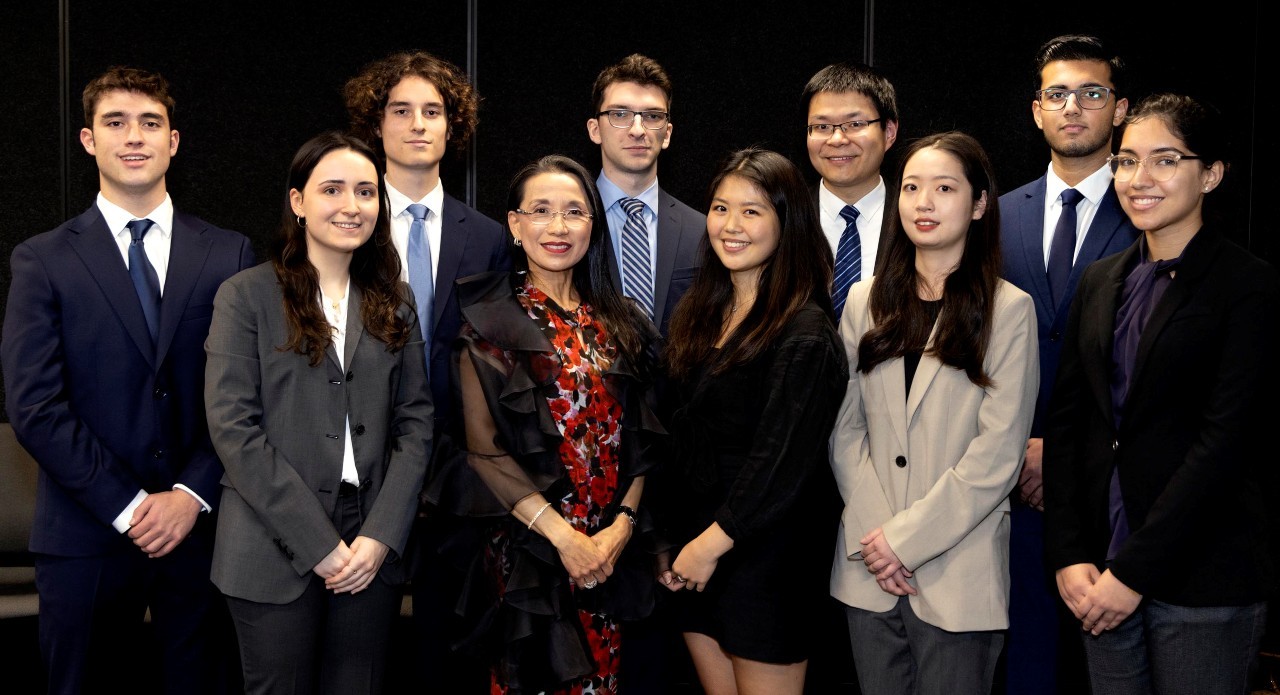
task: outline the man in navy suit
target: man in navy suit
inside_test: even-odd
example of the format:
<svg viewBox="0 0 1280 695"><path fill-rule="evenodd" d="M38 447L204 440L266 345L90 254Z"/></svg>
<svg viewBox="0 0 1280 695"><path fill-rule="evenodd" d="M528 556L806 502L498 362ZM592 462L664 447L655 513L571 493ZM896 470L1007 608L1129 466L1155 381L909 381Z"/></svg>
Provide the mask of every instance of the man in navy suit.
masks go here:
<svg viewBox="0 0 1280 695"><path fill-rule="evenodd" d="M213 692L225 682L226 665L217 638L228 634L220 597L209 580L212 540L222 467L211 445L204 415L204 349L216 290L225 279L254 263L251 245L245 237L174 210L164 179L180 140L171 123L174 102L161 75L128 68L113 68L89 83L83 94L86 127L79 133L82 146L96 159L101 187L96 204L78 217L20 244L12 254L12 284L5 315L0 360L8 389L7 412L20 441L39 463L38 497L31 541L40 601L40 642L51 692L72 693L159 687L170 693ZM143 615L149 608L158 644L143 639Z"/></svg>
<svg viewBox="0 0 1280 695"><path fill-rule="evenodd" d="M392 239L402 260L403 277L412 288L428 334L428 375L435 407L434 447L437 455L446 455L451 447L443 435L457 412L452 396L451 373L452 344L460 330L461 316L454 284L456 279L491 270L505 270L511 266L504 227L444 192L439 174L446 152L461 153L475 133L479 98L467 77L457 66L423 51L397 53L371 63L345 85L344 94L353 132L385 157ZM416 568L412 579L414 624L418 639L419 670L425 684L442 692L469 691L484 687L487 673L479 664L451 654L448 645L457 628L452 608L461 588L461 574L453 570L439 553L449 542L458 542L451 519L436 510L424 508L416 527Z"/></svg>
<svg viewBox="0 0 1280 695"><path fill-rule="evenodd" d="M614 284L627 296L639 302L664 336L676 304L690 286L699 266L699 246L706 231L706 214L695 211L660 188L658 181L658 157L669 145L673 129L670 112L672 87L669 77L656 61L636 53L599 72L592 93L593 115L587 122L588 137L601 148L602 170L596 182L606 211L611 270Z"/></svg>
<svg viewBox="0 0 1280 695"><path fill-rule="evenodd" d="M1084 691L1084 665L1079 640L1058 638L1075 630L1075 622L1059 620L1062 607L1044 565L1042 463L1046 410L1055 379L1068 312L1079 279L1090 262L1126 249L1138 235L1121 208L1112 185L1109 164L1114 128L1122 123L1129 104L1117 87L1123 84L1123 62L1107 50L1098 38L1070 34L1049 40L1038 51L1035 66L1036 91L1031 104L1033 118L1049 145L1052 160L1045 175L1000 197L1004 277L1032 296L1037 312L1041 377L1035 415L1012 511L1010 627L1006 653L1008 694Z"/></svg>

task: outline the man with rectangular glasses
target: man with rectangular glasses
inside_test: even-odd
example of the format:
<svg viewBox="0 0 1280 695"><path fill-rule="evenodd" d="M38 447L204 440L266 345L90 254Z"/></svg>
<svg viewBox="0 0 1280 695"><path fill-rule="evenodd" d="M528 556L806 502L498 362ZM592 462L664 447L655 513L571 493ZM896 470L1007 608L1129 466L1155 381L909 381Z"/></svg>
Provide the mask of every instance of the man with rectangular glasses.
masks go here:
<svg viewBox="0 0 1280 695"><path fill-rule="evenodd" d="M896 140L898 123L895 89L889 80L867 65L858 63L841 63L827 66L814 75L805 86L801 96L807 112L807 149L811 164L821 177L815 194L822 228L834 254L835 268L832 297L838 320L852 282L872 277L877 259L886 193L880 170L886 152Z"/></svg>
<svg viewBox="0 0 1280 695"><path fill-rule="evenodd" d="M1041 375L1036 410L1019 484L1012 496L1010 628L1007 643L1007 693L1084 692L1083 654L1073 621L1060 621L1061 603L1043 562L1042 445L1047 407L1054 383L1068 311L1079 278L1089 263L1127 248L1138 235L1119 206L1108 163L1114 128L1123 121L1129 102L1118 93L1124 63L1105 49L1099 38L1067 34L1044 43L1037 53L1034 75L1037 87L1031 105L1032 117L1049 145L1051 161L1045 175L1000 197L1004 277L1033 297L1037 313Z"/></svg>
<svg viewBox="0 0 1280 695"><path fill-rule="evenodd" d="M663 333L677 302L690 285L698 269L700 240L705 230L705 215L690 208L660 188L657 179L658 156L669 146L673 126L670 119L671 81L661 66L646 56L634 54L605 69L597 76L592 92L593 116L586 122L589 138L601 147L602 169L596 182L607 214L613 281L625 295L637 301Z"/></svg>

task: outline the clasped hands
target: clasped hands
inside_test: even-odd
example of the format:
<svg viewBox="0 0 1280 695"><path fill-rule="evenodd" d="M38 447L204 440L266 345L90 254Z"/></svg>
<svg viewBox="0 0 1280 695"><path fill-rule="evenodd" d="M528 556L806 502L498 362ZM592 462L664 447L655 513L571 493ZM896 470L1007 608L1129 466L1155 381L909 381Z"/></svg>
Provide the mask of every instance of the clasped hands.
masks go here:
<svg viewBox="0 0 1280 695"><path fill-rule="evenodd" d="M861 555L869 573L875 576L877 582L883 591L896 596L917 595L918 590L907 581L914 575L904 566L884 536L882 528L878 527L858 541L862 546Z"/></svg>
<svg viewBox="0 0 1280 695"><path fill-rule="evenodd" d="M1093 563L1079 563L1059 569L1056 573L1056 580L1061 596L1076 618L1080 620L1084 630L1096 636L1117 626L1136 610L1143 596L1130 588L1113 575L1109 569L1101 573Z"/></svg>
<svg viewBox="0 0 1280 695"><path fill-rule="evenodd" d="M343 541L313 568L314 573L325 579L325 587L335 593L358 593L368 587L378 572L389 551L389 547L377 540L364 536L357 536L349 546Z"/></svg>
<svg viewBox="0 0 1280 695"><path fill-rule="evenodd" d="M127 534L137 547L151 558L158 558L166 555L176 548L190 533L202 508L201 503L192 495L181 489L147 494L134 511Z"/></svg>
<svg viewBox="0 0 1280 695"><path fill-rule="evenodd" d="M593 536L588 536L567 524L555 526L561 531L552 533L555 537L549 537L573 583L582 588L591 589L608 580L616 563L632 534L632 524L625 516L619 515L612 524L603 528Z"/></svg>

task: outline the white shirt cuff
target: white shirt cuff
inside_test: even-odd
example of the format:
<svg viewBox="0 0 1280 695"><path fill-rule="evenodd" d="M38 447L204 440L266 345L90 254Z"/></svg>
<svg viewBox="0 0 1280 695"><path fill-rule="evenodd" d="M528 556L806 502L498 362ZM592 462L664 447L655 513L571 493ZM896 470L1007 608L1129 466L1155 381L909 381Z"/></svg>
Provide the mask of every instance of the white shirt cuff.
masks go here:
<svg viewBox="0 0 1280 695"><path fill-rule="evenodd" d="M202 507L202 512L208 513L212 511L211 506L201 497L186 485L180 483L173 486L173 490L180 490L186 492L198 501Z"/></svg>
<svg viewBox="0 0 1280 695"><path fill-rule="evenodd" d="M144 490L139 490L133 499L115 519L111 525L120 533L125 533L129 530L131 521L135 510L147 496L149 494Z"/></svg>

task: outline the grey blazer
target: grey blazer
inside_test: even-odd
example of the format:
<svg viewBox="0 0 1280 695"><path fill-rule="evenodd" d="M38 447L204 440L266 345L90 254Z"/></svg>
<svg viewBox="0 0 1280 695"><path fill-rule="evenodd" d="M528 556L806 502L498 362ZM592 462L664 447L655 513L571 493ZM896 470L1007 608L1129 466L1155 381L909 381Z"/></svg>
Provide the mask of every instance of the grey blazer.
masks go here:
<svg viewBox="0 0 1280 695"><path fill-rule="evenodd" d="M323 363L311 368L307 356L279 349L288 337L282 293L270 263L241 272L225 282L217 293L208 341L205 398L211 437L225 468L212 571L213 582L224 594L262 603L285 603L297 598L312 579L311 569L338 545L340 537L332 522L342 470L344 429L349 421L357 471L369 503L360 534L384 543L392 550L380 571L381 579L396 584L406 577L403 556L431 446L433 411L425 374L423 341L416 337L395 353L364 332L360 317L361 291L351 286L344 356L341 368L332 345ZM405 304L398 312L412 321L415 311ZM421 336L415 323L412 335Z"/></svg>

